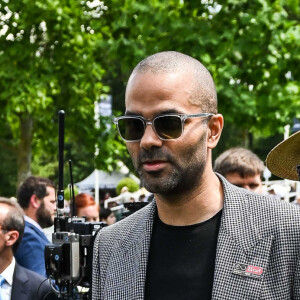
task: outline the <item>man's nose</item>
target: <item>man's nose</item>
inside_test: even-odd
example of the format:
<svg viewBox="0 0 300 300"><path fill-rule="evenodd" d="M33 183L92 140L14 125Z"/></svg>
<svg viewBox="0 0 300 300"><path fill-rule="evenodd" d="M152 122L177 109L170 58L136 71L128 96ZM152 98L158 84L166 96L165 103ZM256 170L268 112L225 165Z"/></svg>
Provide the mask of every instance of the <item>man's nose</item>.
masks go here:
<svg viewBox="0 0 300 300"><path fill-rule="evenodd" d="M155 132L150 124L147 124L145 130L144 134L140 142L140 147L145 149L149 149L152 147L161 147L162 145L162 141Z"/></svg>

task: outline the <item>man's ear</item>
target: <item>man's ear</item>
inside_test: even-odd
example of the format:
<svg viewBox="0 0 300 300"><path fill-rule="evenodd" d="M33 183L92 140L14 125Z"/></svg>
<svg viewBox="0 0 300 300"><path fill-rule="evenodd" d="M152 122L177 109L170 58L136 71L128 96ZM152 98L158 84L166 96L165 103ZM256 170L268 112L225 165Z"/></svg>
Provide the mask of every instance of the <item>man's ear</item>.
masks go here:
<svg viewBox="0 0 300 300"><path fill-rule="evenodd" d="M41 202L40 200L36 195L32 195L30 199L30 205L34 208L36 209L39 208Z"/></svg>
<svg viewBox="0 0 300 300"><path fill-rule="evenodd" d="M214 114L208 122L208 129L209 127L208 136L207 145L209 149L212 149L216 147L220 138L223 127L224 121L223 116L220 114L216 114L215 116Z"/></svg>
<svg viewBox="0 0 300 300"><path fill-rule="evenodd" d="M5 235L6 242L6 246L11 247L9 246L13 246L18 239L19 237L19 232L15 230L10 230L12 231L8 231Z"/></svg>

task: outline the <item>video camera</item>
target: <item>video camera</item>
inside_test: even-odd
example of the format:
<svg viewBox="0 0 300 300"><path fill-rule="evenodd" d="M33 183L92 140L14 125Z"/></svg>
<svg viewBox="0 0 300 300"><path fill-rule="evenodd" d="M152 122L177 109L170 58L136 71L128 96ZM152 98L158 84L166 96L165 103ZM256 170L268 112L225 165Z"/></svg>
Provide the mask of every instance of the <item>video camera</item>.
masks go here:
<svg viewBox="0 0 300 300"><path fill-rule="evenodd" d="M89 299L92 274L93 246L95 238L99 230L107 225L103 222L86 222L85 217L75 217L75 207L71 160L69 160L69 164L71 199L71 216L64 216L64 191L63 187L64 141L64 111L58 111L59 123L59 161L57 203L57 214L54 220L54 232L52 235L52 244L46 245L45 250L45 264L47 276L54 292L58 295L59 299ZM122 219L146 205L148 203L126 203Z"/></svg>
<svg viewBox="0 0 300 300"><path fill-rule="evenodd" d="M85 218L71 217L55 217L55 228L52 237L52 244L47 245L45 249L45 258L46 272L48 277L55 282L55 287L53 286L54 291L63 299L88 299L89 289L91 281L92 263L94 239L98 231L106 225L104 222L85 222Z"/></svg>
<svg viewBox="0 0 300 300"><path fill-rule="evenodd" d="M57 215L54 220L54 232L52 235L52 244L46 245L45 250L45 262L46 272L53 290L57 294L60 299L89 299L89 289L91 281L93 249L94 240L98 231L106 225L106 223L100 222L86 222L86 218L75 217L75 207L71 160L69 163L71 182L71 216L65 216L63 211L64 207L63 172L64 128L64 111L59 111L59 181L57 195Z"/></svg>

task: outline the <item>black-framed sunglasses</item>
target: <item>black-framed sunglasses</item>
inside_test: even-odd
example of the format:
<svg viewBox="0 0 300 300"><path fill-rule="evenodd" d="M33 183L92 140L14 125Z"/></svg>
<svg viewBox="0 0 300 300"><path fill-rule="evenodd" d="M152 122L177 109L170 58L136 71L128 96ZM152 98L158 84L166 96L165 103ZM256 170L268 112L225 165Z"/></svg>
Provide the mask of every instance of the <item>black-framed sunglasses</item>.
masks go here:
<svg viewBox="0 0 300 300"><path fill-rule="evenodd" d="M147 125L151 125L154 131L161 140L166 140L175 139L179 138L182 134L184 129L184 123L188 118L203 117L209 117L215 114L210 113L201 113L199 114L168 114L160 115L156 116L153 120L147 120L141 116L123 116L114 118L113 121L116 125L118 129L120 135L123 140L127 142L133 142L140 141L144 134Z"/></svg>

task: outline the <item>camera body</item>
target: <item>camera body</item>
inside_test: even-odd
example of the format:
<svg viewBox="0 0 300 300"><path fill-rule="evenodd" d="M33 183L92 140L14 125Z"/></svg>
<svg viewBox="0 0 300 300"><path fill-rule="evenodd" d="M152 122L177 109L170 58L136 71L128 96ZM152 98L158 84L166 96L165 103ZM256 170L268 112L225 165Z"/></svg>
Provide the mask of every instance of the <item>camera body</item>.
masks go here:
<svg viewBox="0 0 300 300"><path fill-rule="evenodd" d="M60 216L55 218L54 225L55 223L54 232L52 235L52 244L46 245L45 250L45 263L47 276L53 281L58 288L57 293L66 294L69 296L73 297L77 286L88 288L90 287L92 265L93 249L94 240L97 233L100 229L106 226L106 223L100 222L85 222L85 218Z"/></svg>
<svg viewBox="0 0 300 300"><path fill-rule="evenodd" d="M54 244L47 245L45 249L45 256L46 272L48 276L59 282L62 280L75 281L79 280L80 276L79 249L79 234L67 232L62 232L60 233L53 233L52 240Z"/></svg>

